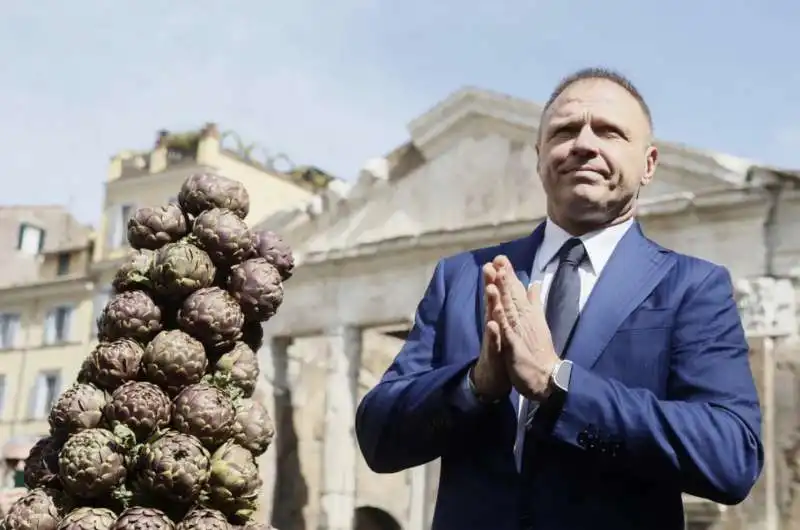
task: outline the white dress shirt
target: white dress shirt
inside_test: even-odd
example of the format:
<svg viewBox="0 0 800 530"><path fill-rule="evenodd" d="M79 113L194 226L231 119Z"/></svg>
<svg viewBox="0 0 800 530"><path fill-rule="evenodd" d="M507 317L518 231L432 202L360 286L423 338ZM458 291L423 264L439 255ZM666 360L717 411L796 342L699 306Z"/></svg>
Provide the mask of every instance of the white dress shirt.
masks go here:
<svg viewBox="0 0 800 530"><path fill-rule="evenodd" d="M582 310L604 268L620 240L633 224L631 220L580 236L587 253L587 258L578 269L581 287L579 303L579 309ZM541 303L546 307L548 292L558 266L557 254L565 242L573 236L547 218L543 240L535 256L531 275L531 282L541 282ZM514 448L514 454L518 470L521 469L522 448L526 430L526 398L521 397L518 406L517 430Z"/></svg>

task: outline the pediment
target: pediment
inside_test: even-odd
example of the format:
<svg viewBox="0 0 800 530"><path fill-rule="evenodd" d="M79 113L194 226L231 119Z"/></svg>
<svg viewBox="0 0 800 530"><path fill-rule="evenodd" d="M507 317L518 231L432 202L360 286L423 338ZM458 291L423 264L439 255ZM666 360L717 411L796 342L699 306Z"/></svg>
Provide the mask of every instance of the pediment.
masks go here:
<svg viewBox="0 0 800 530"><path fill-rule="evenodd" d="M472 88L465 88L455 93L409 124L412 145L419 160L402 171L391 170L396 177L378 181L365 188L361 185L358 198L346 199L317 220L314 231L307 225L303 230L303 253L321 253L346 250L387 241L436 233L445 233L542 218L545 214L545 198L536 170L537 158L534 145L541 107L533 102ZM735 186L743 182L750 163L733 157L706 153L668 142L657 142L660 153L660 163L653 183L644 190L642 197L649 200L680 194L697 194L713 189Z"/></svg>

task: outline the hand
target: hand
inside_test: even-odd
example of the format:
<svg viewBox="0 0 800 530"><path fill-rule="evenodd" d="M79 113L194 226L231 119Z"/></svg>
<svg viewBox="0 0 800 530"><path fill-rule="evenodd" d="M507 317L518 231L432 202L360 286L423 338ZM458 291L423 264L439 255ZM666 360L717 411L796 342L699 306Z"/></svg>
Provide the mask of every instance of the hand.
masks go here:
<svg viewBox="0 0 800 530"><path fill-rule="evenodd" d="M499 291L496 286L497 273L495 267L491 263L484 265L482 271L485 287L484 300L485 304L483 341L479 358L470 375L473 385L478 393L490 399L498 399L510 393L511 385L505 361L502 354L502 345L500 323L490 317L500 307L500 300Z"/></svg>
<svg viewBox="0 0 800 530"><path fill-rule="evenodd" d="M559 359L554 349L544 310L541 303L539 283L533 283L528 290L519 280L507 256L499 256L492 262L498 274L495 283L501 303L493 307L492 319L500 325L502 338L508 346L508 354L504 355L511 383L522 395L531 400L542 401L551 394L551 375Z"/></svg>

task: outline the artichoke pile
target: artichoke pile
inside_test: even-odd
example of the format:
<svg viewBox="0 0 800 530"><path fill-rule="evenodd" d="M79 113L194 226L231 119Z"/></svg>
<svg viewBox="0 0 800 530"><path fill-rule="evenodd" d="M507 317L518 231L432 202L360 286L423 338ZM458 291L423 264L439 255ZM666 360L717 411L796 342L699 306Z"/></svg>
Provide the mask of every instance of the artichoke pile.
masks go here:
<svg viewBox="0 0 800 530"><path fill-rule="evenodd" d="M97 322L99 343L86 357L75 382L60 396L49 414L50 434L36 443L25 462L24 478L29 492L13 505L0 525L4 530L33 529L46 530L189 529L267 529L270 525L254 520L261 481L256 459L268 449L274 436L273 424L264 406L253 398L259 376L257 354L263 339L262 324L275 315L283 300L283 282L291 278L294 266L291 250L274 231L253 232L244 221L249 211L249 196L242 183L209 172L190 176L182 186L176 204L138 210L129 221L127 235L133 251L119 267L112 284L114 291Z"/></svg>

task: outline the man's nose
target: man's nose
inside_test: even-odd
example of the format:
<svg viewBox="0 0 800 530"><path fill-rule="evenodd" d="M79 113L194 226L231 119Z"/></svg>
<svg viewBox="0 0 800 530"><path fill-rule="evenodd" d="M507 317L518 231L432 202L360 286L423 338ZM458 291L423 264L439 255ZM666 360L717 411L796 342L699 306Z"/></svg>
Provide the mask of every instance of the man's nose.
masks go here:
<svg viewBox="0 0 800 530"><path fill-rule="evenodd" d="M573 143L572 150L574 154L583 156L598 155L597 137L588 124L583 126Z"/></svg>

